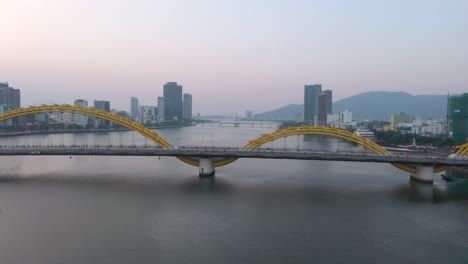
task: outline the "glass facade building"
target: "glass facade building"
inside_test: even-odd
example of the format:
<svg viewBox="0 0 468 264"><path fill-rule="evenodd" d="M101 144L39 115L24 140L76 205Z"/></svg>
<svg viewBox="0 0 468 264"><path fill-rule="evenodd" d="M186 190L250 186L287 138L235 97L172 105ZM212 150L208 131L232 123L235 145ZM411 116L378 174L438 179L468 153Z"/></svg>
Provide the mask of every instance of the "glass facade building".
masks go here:
<svg viewBox="0 0 468 264"><path fill-rule="evenodd" d="M189 121L189 123L192 119L192 95L188 93L185 93L183 96L183 116L184 120Z"/></svg>
<svg viewBox="0 0 468 264"><path fill-rule="evenodd" d="M94 108L110 112L110 103L109 101L101 100L95 100L94 103ZM109 120L99 119L99 118L95 120L95 126L97 127L101 127L103 126L107 128L110 126L110 122Z"/></svg>
<svg viewBox="0 0 468 264"><path fill-rule="evenodd" d="M468 141L468 93L465 93L461 95L449 96L448 109L449 135L451 137L457 141L457 143L463 143Z"/></svg>
<svg viewBox="0 0 468 264"><path fill-rule="evenodd" d="M181 121L183 117L183 111L182 90L182 86L177 84L177 82L168 82L163 86L164 108L164 120L169 121L176 120Z"/></svg>
<svg viewBox="0 0 468 264"><path fill-rule="evenodd" d="M319 114L318 121L319 125L327 125L327 115L331 115L332 113L332 91L330 90L325 90L320 94L319 99Z"/></svg>
<svg viewBox="0 0 468 264"><path fill-rule="evenodd" d="M319 100L321 93L322 85L320 84L316 84L312 85L305 85L304 92L304 121L311 124L316 125L317 123L319 112Z"/></svg>

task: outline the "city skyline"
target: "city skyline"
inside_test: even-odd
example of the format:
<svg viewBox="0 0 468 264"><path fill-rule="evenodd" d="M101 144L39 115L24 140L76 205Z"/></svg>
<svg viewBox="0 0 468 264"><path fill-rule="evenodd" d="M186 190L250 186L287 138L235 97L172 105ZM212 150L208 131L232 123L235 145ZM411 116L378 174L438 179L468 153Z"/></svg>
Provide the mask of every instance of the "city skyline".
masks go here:
<svg viewBox="0 0 468 264"><path fill-rule="evenodd" d="M438 95L431 94L419 95L414 95L404 92L373 91L360 94L337 100L331 98L332 90L321 90L322 84L305 84L301 89L318 86L321 94L317 94L318 99L317 108L326 107L327 114L332 113L331 105L329 102L337 103L342 100L344 101L361 96L364 96L370 94L380 94L378 95L387 94L406 94L411 97L414 96L442 96L445 98L449 95L462 95L467 93ZM164 96L157 96L156 101L151 98L142 101L150 103L141 103L138 97L132 96L129 98L130 102L127 107L122 109L117 107L112 107L111 110L126 112L131 118L136 118L138 114L138 107L142 105L153 106L160 110L162 106L162 118L164 115ZM236 116L234 115L244 116L244 113L226 113L218 111L219 112L204 114L200 114L203 116ZM305 107L304 92L303 95L302 102L294 103L286 102L281 106L266 112L265 113L278 110L278 109L289 106L294 105ZM69 101L62 101L50 100L47 102L40 104L66 104L73 105L77 98L74 98ZM22 90L11 86L8 82L0 82L0 87L7 87L18 91ZM96 99L82 98L78 100L83 100L91 102L97 102L106 101L110 102L109 100L101 99ZM257 114L265 114L263 113L255 113L251 110L246 110L253 116ZM318 115L317 118L318 121L325 121L325 114L320 120ZM35 106L33 105L26 105L22 103L21 107ZM443 107L443 112L445 113L447 107ZM177 84L177 82L169 82L165 84L173 83ZM438 103L436 109L441 107ZM158 117L161 113L161 111L158 111ZM200 113L194 113L193 116ZM326 95L327 99L324 101L325 97ZM20 100L23 101L24 97ZM329 103L325 103L326 100ZM188 95L192 95L188 93ZM134 117L132 113L134 113Z"/></svg>
<svg viewBox="0 0 468 264"><path fill-rule="evenodd" d="M303 102L303 84L321 83L333 92L335 101L367 91L404 91L415 95L428 94L460 94L467 90L468 77L464 71L468 55L468 19L465 15L468 10L468 2L462 1L397 1L378 3L371 1L355 1L341 4L318 1L277 2L273 1L157 1L120 2L108 1L61 1L7 0L1 2L0 33L3 37L0 52L0 81L6 81L23 92L23 105L35 105L52 101L72 102L74 98L94 98L111 101L115 109L129 109L129 98L133 96L140 98L142 104L152 104L161 93L159 88L171 80L181 83L198 99L192 112L205 114L226 113L244 113L247 108L256 113L271 110L286 104Z"/></svg>

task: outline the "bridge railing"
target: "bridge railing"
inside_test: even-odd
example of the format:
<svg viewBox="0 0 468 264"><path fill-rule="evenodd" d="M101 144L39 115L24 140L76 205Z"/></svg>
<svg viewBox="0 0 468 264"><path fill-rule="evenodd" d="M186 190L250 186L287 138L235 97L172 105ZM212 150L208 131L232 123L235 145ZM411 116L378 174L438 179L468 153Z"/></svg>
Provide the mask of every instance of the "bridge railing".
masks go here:
<svg viewBox="0 0 468 264"><path fill-rule="evenodd" d="M341 154L364 155L379 155L368 151L356 150L341 151L337 150L315 150L307 149L287 148L281 148L261 147L253 149L244 149L240 147L224 146L205 146L183 145L181 146L176 146L173 148L168 148L168 150L177 150L181 151L185 150L190 151L215 152L231 152L229 151L250 153L261 152L295 153L325 154ZM0 149L52 149L105 149L109 148L120 149L133 149L137 148L148 149L161 149L161 146L148 144L139 145L135 144L128 145L118 144L85 144L81 145L77 144L67 145L55 144L51 145L33 144L30 145L26 144L20 145L12 145L4 146L0 145Z"/></svg>
<svg viewBox="0 0 468 264"><path fill-rule="evenodd" d="M298 153L314 155L337 155L346 156L350 155L355 156L364 156L368 157L373 156L391 156L397 159L418 157L428 159L449 159L464 160L468 159L468 156L462 156L454 155L448 156L432 153L412 153L414 152L403 153L399 152L387 154L376 154L372 152L361 150L315 150L307 149L287 148L281 148L261 147L253 149L243 149L239 147L227 146L208 146L186 145L182 145L172 148L166 148L165 151L170 152L172 151L177 152L185 151L189 152L206 153L238 153L276 153L280 154L285 153ZM89 144L77 145L79 144L67 145L56 144L52 145L32 144L23 144L21 145L10 145L6 146L0 145L0 151L3 149L8 150L23 149L34 150L57 149L62 149L66 150L75 149L119 149L123 150L146 149L164 149L158 145L148 144L132 144L128 145L120 144Z"/></svg>

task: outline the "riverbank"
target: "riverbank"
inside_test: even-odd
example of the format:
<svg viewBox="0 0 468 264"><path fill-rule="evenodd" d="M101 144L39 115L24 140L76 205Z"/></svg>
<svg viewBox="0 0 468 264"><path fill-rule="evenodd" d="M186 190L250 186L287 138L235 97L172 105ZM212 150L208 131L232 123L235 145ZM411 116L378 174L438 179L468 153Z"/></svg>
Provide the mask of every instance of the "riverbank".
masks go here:
<svg viewBox="0 0 468 264"><path fill-rule="evenodd" d="M41 130L8 132L0 131L0 137L9 137L29 135L50 134L59 134L82 133L106 133L111 132L128 131L132 130L128 128L124 127L123 128L101 129L73 129L69 130L65 129L53 130ZM184 125L175 125L159 126L147 127L152 130L159 129L175 128L184 127L188 127L193 125L188 124Z"/></svg>

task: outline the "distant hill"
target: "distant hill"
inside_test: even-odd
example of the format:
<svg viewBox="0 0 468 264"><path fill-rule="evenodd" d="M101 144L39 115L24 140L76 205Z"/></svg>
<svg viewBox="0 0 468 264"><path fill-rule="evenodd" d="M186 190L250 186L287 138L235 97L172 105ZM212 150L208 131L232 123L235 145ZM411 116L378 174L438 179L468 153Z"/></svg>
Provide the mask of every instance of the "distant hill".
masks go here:
<svg viewBox="0 0 468 264"><path fill-rule="evenodd" d="M379 120L389 120L391 115L398 112L405 112L415 116L420 116L424 118L442 118L446 116L447 102L447 97L444 95L420 95L416 96L403 92L388 92L381 91L377 92L367 92L340 100L333 103L333 113L342 112L347 109L353 113L353 119L360 120L364 119ZM303 105L292 104L274 110L254 115L254 119L271 120L295 120L296 113L300 112L303 118L304 114Z"/></svg>
<svg viewBox="0 0 468 264"><path fill-rule="evenodd" d="M267 120L295 120L296 114L296 113L300 112L301 114L301 118L303 115L304 107L301 103L301 105L297 104L291 104L274 110L254 115L254 119Z"/></svg>

